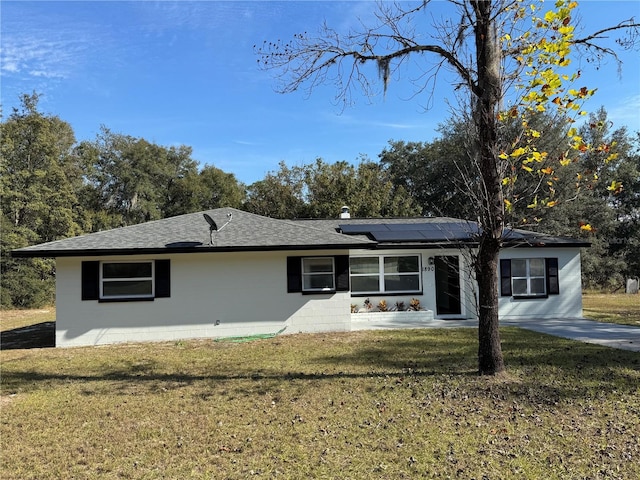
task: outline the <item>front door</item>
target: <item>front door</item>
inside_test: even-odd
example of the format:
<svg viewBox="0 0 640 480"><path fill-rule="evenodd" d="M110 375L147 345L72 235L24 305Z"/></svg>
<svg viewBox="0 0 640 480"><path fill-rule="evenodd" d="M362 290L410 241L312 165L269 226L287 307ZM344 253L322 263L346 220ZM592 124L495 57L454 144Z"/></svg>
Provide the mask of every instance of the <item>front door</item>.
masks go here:
<svg viewBox="0 0 640 480"><path fill-rule="evenodd" d="M460 282L459 256L451 255L453 256L434 256L437 315L461 315Z"/></svg>

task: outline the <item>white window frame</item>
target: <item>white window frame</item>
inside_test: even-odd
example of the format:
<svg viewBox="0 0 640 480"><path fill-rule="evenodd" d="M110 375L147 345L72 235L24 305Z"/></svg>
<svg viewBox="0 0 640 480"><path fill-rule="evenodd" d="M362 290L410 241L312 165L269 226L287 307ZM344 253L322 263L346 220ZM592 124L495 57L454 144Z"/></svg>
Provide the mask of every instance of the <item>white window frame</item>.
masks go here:
<svg viewBox="0 0 640 480"><path fill-rule="evenodd" d="M99 271L99 299L105 300L151 298L155 298L155 262L152 260L131 260L127 261L117 260L112 261L101 261ZM104 266L111 264L151 264L151 276L141 277L128 277L104 278ZM106 283L124 282L127 281L151 281L151 290L150 294L138 294L132 293L117 295L104 295L104 287Z"/></svg>
<svg viewBox="0 0 640 480"><path fill-rule="evenodd" d="M376 275L376 273L369 273L355 274L351 272L351 264L349 268L349 272L353 295L388 294L394 295L397 294L417 293L422 291L422 256L419 254L387 254L383 255L364 255L354 256L350 258L378 258L378 290L364 291L353 291L353 283L351 280L356 277L370 277ZM417 271L413 272L401 272L385 273L384 268L385 259L390 258L398 258L401 257L413 257L417 258ZM386 290L385 285L385 277L394 275L403 276L418 276L418 290Z"/></svg>
<svg viewBox="0 0 640 480"><path fill-rule="evenodd" d="M331 292L336 290L335 265L335 258L332 256L321 256L317 257L302 257L301 261L302 289L303 292ZM331 263L331 271L313 272L305 272L305 263L312 260L323 260ZM306 279L307 279L313 276L320 276L320 275L324 276L331 275L331 287L314 288L310 287L306 287Z"/></svg>
<svg viewBox="0 0 640 480"><path fill-rule="evenodd" d="M544 258L511 258L511 280L512 296L517 297L546 297L547 293L546 262ZM517 261L525 261L526 269L526 276L517 276L513 275L514 269L513 263ZM531 268L530 264L531 260L542 261L542 265L543 271L542 275L531 275ZM526 284L527 288L525 293L516 293L515 284L515 280L526 280ZM532 292L532 279L542 279L543 291L541 292Z"/></svg>

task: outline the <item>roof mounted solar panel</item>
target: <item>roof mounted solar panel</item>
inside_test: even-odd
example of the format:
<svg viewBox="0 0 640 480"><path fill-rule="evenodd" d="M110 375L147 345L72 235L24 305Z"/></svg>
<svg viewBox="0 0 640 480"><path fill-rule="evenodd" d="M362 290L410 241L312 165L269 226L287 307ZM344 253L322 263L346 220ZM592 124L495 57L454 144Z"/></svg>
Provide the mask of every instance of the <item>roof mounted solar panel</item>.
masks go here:
<svg viewBox="0 0 640 480"><path fill-rule="evenodd" d="M428 229L430 225L426 223L391 223L386 225L389 230L394 232L401 231L416 231L424 229Z"/></svg>
<svg viewBox="0 0 640 480"><path fill-rule="evenodd" d="M478 227L474 222L456 221L396 223L344 224L339 226L343 234L353 235L358 234L366 234L377 241L384 242L434 242L457 241L468 241L473 239L478 232Z"/></svg>
<svg viewBox="0 0 640 480"><path fill-rule="evenodd" d="M503 231L503 238L510 240L518 240L529 239L533 236L534 237L538 235L533 232L529 232L516 230L511 228L505 228Z"/></svg>
<svg viewBox="0 0 640 480"><path fill-rule="evenodd" d="M340 224L339 227L343 234L366 234L379 231L389 231L387 224Z"/></svg>
<svg viewBox="0 0 640 480"><path fill-rule="evenodd" d="M421 232L416 230L411 231L409 230L402 231L383 231L371 232L372 237L377 241L390 242L424 242L425 239Z"/></svg>

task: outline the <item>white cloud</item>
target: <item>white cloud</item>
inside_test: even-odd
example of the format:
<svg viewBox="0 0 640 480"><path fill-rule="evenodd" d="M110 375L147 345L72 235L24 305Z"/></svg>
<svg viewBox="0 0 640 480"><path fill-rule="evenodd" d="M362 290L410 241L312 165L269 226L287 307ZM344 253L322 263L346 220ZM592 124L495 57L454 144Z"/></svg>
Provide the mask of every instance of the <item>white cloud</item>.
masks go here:
<svg viewBox="0 0 640 480"><path fill-rule="evenodd" d="M623 99L615 106L610 109L607 109L608 118L614 122L614 128L625 126L627 126L630 131L640 131L640 94L637 94Z"/></svg>
<svg viewBox="0 0 640 480"><path fill-rule="evenodd" d="M1 70L4 74L23 75L48 78L67 78L72 70L84 48L80 40L65 37L59 32L39 28L33 29L24 24L20 25L16 24L13 28L6 29L3 33L3 45L1 61Z"/></svg>

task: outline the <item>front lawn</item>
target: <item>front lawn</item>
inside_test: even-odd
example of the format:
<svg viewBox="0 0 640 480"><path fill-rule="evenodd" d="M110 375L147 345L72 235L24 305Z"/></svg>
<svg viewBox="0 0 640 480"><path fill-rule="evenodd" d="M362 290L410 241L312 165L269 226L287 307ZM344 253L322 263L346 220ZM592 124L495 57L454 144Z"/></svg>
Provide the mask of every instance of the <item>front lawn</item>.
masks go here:
<svg viewBox="0 0 640 480"><path fill-rule="evenodd" d="M588 478L640 478L640 354L554 338L514 328L502 329L503 346L509 374L500 378L476 377L476 329L410 330L290 335L246 343L203 341L62 349L9 350L1 352L0 479L113 479L202 478L213 479L278 478L400 479L405 478L547 479Z"/></svg>
<svg viewBox="0 0 640 480"><path fill-rule="evenodd" d="M584 317L603 322L613 323L627 325L640 326L640 294L615 294L593 293L590 292L583 295L583 313Z"/></svg>
<svg viewBox="0 0 640 480"><path fill-rule="evenodd" d="M41 323L54 321L56 317L56 306L48 306L40 309L0 309L0 331L7 331L30 326Z"/></svg>

